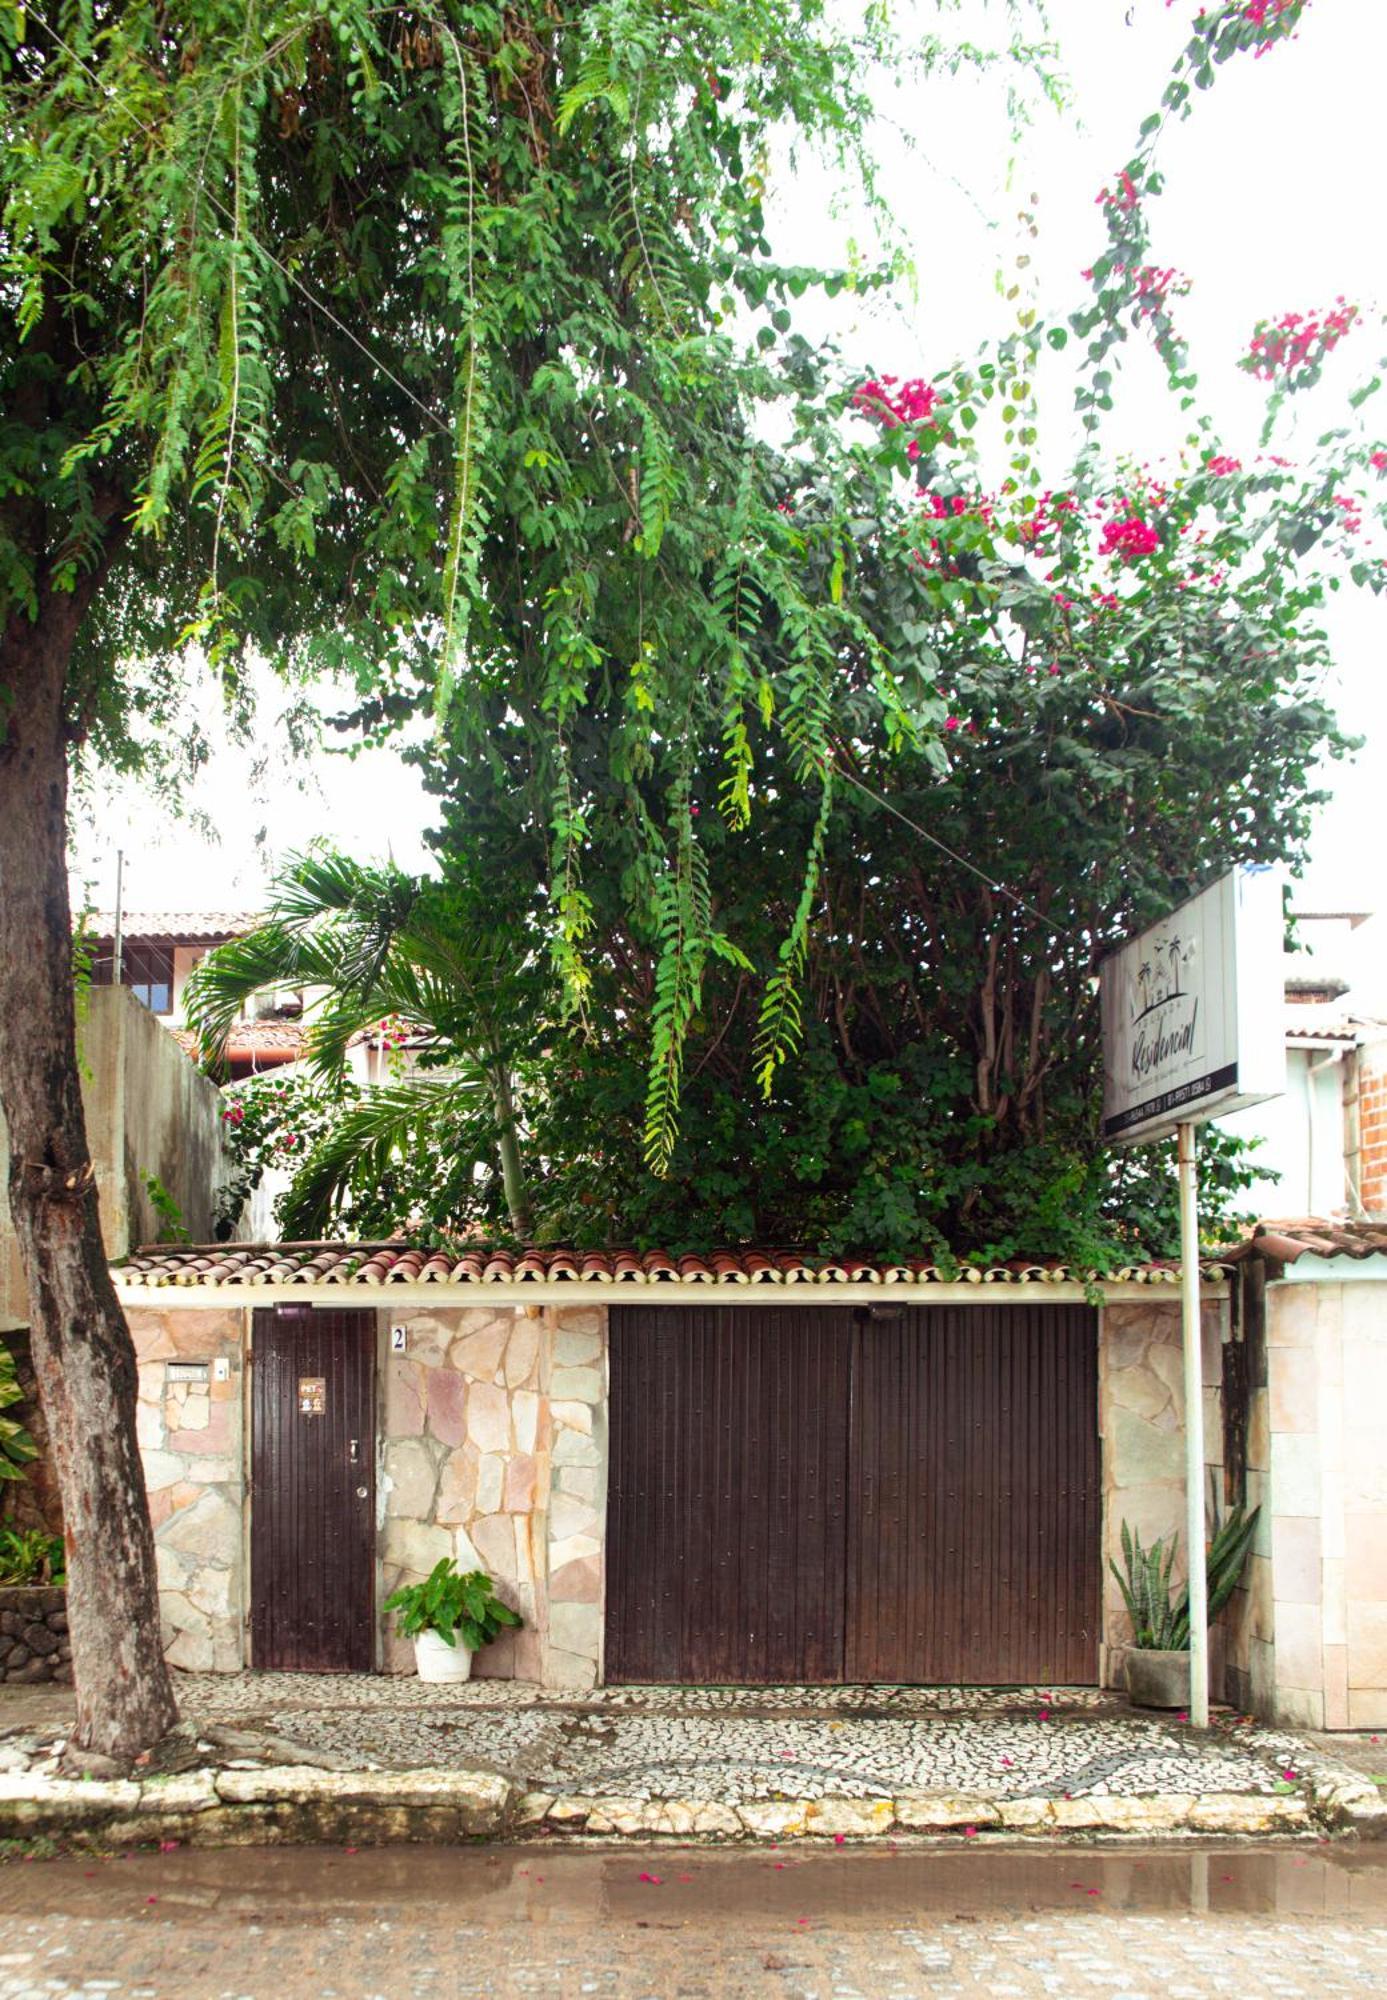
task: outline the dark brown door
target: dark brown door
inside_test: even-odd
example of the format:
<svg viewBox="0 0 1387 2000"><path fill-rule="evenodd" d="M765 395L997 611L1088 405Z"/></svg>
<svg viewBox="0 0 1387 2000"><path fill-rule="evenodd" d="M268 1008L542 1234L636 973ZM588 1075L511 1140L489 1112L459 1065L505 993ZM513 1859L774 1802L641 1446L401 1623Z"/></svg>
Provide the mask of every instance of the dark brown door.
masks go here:
<svg viewBox="0 0 1387 2000"><path fill-rule="evenodd" d="M254 1312L251 1411L251 1662L258 1669L371 1672L375 1664L374 1556L375 1314L369 1311L327 1311L294 1306Z"/></svg>
<svg viewBox="0 0 1387 2000"><path fill-rule="evenodd" d="M885 1307L883 1314L792 1306L612 1309L611 1420L606 1674L609 1681L1083 1683L1096 1680L1100 1589L1096 1313L1074 1306Z"/></svg>
<svg viewBox="0 0 1387 2000"><path fill-rule="evenodd" d="M841 1680L843 1671L844 1514L852 1322L850 1316L820 1309L663 1307L649 1312L617 1308L611 1314L611 1436L608 1520L607 1676L614 1680L756 1682Z"/></svg>
<svg viewBox="0 0 1387 2000"><path fill-rule="evenodd" d="M860 1323L854 1385L845 1678L851 1681L993 1684L1087 1683L1096 1680L1101 1580L1095 1312L1081 1306L938 1306Z"/></svg>

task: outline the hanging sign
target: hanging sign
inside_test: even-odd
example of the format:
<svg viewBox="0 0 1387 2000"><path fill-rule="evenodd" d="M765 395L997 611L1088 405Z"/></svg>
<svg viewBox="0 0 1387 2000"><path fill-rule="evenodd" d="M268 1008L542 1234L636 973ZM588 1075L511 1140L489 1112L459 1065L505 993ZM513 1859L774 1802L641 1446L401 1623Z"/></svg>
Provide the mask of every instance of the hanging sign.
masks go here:
<svg viewBox="0 0 1387 2000"><path fill-rule="evenodd" d="M1171 1134L1179 1123L1200 1123L1285 1093L1283 922L1280 877L1272 868L1242 866L1113 953L1100 967L1104 1065L1103 1137L1114 1144L1147 1141Z"/></svg>

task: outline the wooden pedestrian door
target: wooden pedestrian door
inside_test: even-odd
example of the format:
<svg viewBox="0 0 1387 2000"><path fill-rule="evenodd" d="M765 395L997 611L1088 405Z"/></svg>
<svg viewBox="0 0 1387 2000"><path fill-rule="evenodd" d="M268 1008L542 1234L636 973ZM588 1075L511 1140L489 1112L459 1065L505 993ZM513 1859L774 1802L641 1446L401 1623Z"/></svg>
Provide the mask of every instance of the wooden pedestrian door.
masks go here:
<svg viewBox="0 0 1387 2000"><path fill-rule="evenodd" d="M375 1315L368 1311L330 1311L294 1306L254 1312L251 1378L251 1659L257 1669L370 1672L375 1667L374 1553Z"/></svg>
<svg viewBox="0 0 1387 2000"><path fill-rule="evenodd" d="M902 1306L863 1310L791 1306L613 1308L606 1671L608 1681L1086 1684L1097 1682L1101 1584L1096 1312L1073 1305Z"/></svg>

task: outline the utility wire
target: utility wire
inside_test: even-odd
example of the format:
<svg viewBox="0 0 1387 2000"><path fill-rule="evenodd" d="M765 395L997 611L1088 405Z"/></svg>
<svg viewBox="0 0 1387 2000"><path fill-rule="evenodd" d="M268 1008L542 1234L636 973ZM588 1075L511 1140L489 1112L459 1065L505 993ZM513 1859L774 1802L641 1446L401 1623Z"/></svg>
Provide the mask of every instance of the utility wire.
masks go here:
<svg viewBox="0 0 1387 2000"><path fill-rule="evenodd" d="M290 269L252 232L248 239L260 255L268 261L302 297L363 354L376 370L415 406L442 435L451 439L453 430L419 397ZM109 99L117 94L46 19L36 13L32 18ZM204 182L199 193L234 227L234 214ZM131 112L132 121L153 140L159 137L155 129Z"/></svg>
<svg viewBox="0 0 1387 2000"><path fill-rule="evenodd" d="M1084 935L1068 926L1059 924L1006 885L998 881L956 851L945 842L910 818L881 794L875 792L840 762L835 761L834 768L840 776L880 807L982 882L993 892L1002 896L1042 924L1054 936L1067 936L1082 941Z"/></svg>

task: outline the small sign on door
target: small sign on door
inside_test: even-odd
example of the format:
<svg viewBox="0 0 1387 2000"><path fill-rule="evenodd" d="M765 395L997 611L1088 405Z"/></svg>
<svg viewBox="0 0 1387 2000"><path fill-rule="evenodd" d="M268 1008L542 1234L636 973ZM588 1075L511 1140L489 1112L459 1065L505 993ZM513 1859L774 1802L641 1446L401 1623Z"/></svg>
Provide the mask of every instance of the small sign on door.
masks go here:
<svg viewBox="0 0 1387 2000"><path fill-rule="evenodd" d="M300 1415L317 1416L325 1413L325 1402L326 1380L320 1377L302 1377L298 1383L298 1407Z"/></svg>

